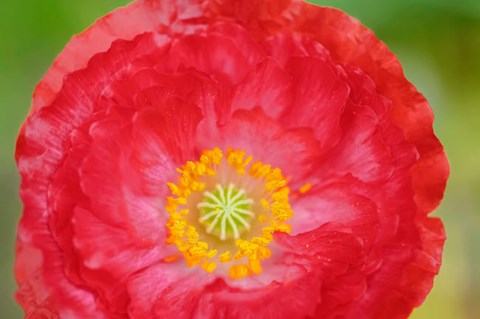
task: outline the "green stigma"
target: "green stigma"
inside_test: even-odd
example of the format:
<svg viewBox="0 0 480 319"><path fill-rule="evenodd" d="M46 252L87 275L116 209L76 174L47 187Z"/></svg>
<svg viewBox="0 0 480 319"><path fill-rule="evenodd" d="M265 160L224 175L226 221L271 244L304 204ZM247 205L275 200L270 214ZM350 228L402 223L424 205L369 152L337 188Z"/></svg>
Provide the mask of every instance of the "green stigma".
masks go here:
<svg viewBox="0 0 480 319"><path fill-rule="evenodd" d="M233 184L229 184L227 189L217 183L214 191L205 191L203 200L197 206L200 212L199 222L205 226L207 234L216 234L221 240L232 239L238 239L243 232L251 228L250 222L254 215L251 211L253 200L246 197L244 190L236 188Z"/></svg>

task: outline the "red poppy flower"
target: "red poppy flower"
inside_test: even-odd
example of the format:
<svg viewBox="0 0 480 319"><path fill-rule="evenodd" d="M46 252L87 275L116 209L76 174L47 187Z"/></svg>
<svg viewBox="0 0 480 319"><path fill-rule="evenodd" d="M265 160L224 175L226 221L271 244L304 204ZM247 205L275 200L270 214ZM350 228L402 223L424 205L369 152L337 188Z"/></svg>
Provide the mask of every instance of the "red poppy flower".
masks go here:
<svg viewBox="0 0 480 319"><path fill-rule="evenodd" d="M30 318L404 318L424 300L439 269L445 236L441 220L427 216L441 201L449 168L441 145L432 132L433 112L422 95L405 79L397 59L366 27L338 10L310 5L298 0L266 1L214 0L142 0L110 13L68 44L35 90L32 109L19 135L16 158L22 178L21 195L25 208L18 230L15 272L19 287L16 298Z"/></svg>

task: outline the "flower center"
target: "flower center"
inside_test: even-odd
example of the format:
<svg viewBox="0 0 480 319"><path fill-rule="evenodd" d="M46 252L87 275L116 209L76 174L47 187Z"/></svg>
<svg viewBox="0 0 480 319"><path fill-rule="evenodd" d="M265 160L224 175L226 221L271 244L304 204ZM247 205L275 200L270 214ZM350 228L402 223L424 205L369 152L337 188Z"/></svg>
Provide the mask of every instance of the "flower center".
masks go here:
<svg viewBox="0 0 480 319"><path fill-rule="evenodd" d="M250 221L254 214L251 210L253 200L245 196L245 190L236 188L233 184L229 184L227 189L217 183L214 192L204 191L204 200L197 205L200 211L200 215L199 222L205 226L208 234L216 234L222 240L229 238L239 239L241 234L246 230L250 230L251 226Z"/></svg>
<svg viewBox="0 0 480 319"><path fill-rule="evenodd" d="M271 256L272 252L268 246L273 240L275 232L290 232L290 227L286 222L293 216L288 199L290 190L280 169L261 162L252 162L252 156L245 157L246 153L240 150L227 150L225 158L223 153L219 148L203 152L198 161L189 161L181 168L176 170L180 173L177 183L167 183L172 195L167 198L166 210L170 215L166 224L169 234L166 243L176 245L189 267L199 265L207 272L219 271L224 272L232 279L240 279L246 276L262 273L261 261Z"/></svg>

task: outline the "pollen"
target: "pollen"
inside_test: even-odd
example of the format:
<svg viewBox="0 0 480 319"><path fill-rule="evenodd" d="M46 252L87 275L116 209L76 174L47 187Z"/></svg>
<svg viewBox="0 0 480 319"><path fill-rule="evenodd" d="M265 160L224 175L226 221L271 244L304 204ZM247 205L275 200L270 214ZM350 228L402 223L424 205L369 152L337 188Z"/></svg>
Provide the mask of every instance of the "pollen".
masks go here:
<svg viewBox="0 0 480 319"><path fill-rule="evenodd" d="M219 256L219 260L221 263L225 263L231 261L232 259L231 252L229 251L227 251Z"/></svg>
<svg viewBox="0 0 480 319"><path fill-rule="evenodd" d="M232 279L242 279L242 278L247 276L250 274L249 269L247 265L235 265L231 267L229 271L229 274Z"/></svg>
<svg viewBox="0 0 480 319"><path fill-rule="evenodd" d="M300 194L304 194L308 192L312 187L313 186L309 183L308 183L304 184L304 185L300 187L299 192Z"/></svg>
<svg viewBox="0 0 480 319"><path fill-rule="evenodd" d="M215 270L217 265L216 262L206 261L202 264L202 270L203 268L206 272L211 273Z"/></svg>
<svg viewBox="0 0 480 319"><path fill-rule="evenodd" d="M167 244L175 245L189 267L200 266L206 273L221 272L226 269L225 275L233 279L241 279L247 276L259 275L263 270L261 261L271 257L272 252L269 246L274 239L274 232L290 232L288 220L294 216L289 203L290 188L280 169L253 159L246 151L228 148L225 154L218 148L203 151L198 161L189 161L176 170L179 174L177 181L166 183L171 195L166 198L166 210L169 215L166 225L168 231ZM227 267L216 267L219 262Z"/></svg>
<svg viewBox="0 0 480 319"><path fill-rule="evenodd" d="M166 263L172 263L178 260L179 258L179 256L177 255L173 255L171 256L166 257L162 260Z"/></svg>

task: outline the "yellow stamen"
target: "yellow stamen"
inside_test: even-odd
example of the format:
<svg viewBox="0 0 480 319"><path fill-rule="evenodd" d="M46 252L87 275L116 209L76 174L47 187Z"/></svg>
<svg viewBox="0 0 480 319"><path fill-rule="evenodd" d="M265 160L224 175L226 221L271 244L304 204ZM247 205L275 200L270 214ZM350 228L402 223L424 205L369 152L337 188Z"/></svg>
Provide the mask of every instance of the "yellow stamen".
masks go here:
<svg viewBox="0 0 480 319"><path fill-rule="evenodd" d="M179 255L173 255L171 256L170 256L163 258L163 261L167 263L171 263L174 262L179 259Z"/></svg>
<svg viewBox="0 0 480 319"><path fill-rule="evenodd" d="M207 272L212 273L216 268L217 264L215 262L205 261L202 265L202 269L203 269Z"/></svg>
<svg viewBox="0 0 480 319"><path fill-rule="evenodd" d="M300 187L299 192L300 194L304 194L308 192L312 187L313 186L309 183L308 183L304 184L304 185Z"/></svg>
<svg viewBox="0 0 480 319"><path fill-rule="evenodd" d="M262 214L258 217L258 221L262 223L266 222L267 218L266 215Z"/></svg>
<svg viewBox="0 0 480 319"><path fill-rule="evenodd" d="M268 201L264 198L262 198L260 202L264 209L268 209L270 205Z"/></svg>
<svg viewBox="0 0 480 319"><path fill-rule="evenodd" d="M232 259L231 252L229 251L227 251L219 256L219 260L221 263L225 263L231 261Z"/></svg>
<svg viewBox="0 0 480 319"><path fill-rule="evenodd" d="M230 266L229 275L232 279L241 279L249 275L249 271L246 265L235 265L231 267Z"/></svg>
<svg viewBox="0 0 480 319"><path fill-rule="evenodd" d="M184 257L188 267L201 265L202 269L210 273L215 271L218 263L233 263L229 268L229 276L233 279L240 279L250 275L256 275L262 272L261 261L270 257L272 253L268 246L274 238L274 232L290 232L290 226L285 222L293 216L288 199L290 191L287 182L280 169L261 162L252 162L252 156L247 156L245 151L228 149L224 160L223 152L218 148L202 152L199 161L189 161L176 171L180 174L177 183L166 183L172 195L166 198L166 210L170 215L166 224L169 233L166 243L176 245ZM218 185L217 171L228 166L232 173L254 182L263 184L264 196L257 199L260 205L254 206L262 211L256 212L250 211L250 206L253 202L243 190L235 188L232 184ZM205 232L212 236L216 235L226 242L226 247L236 247L237 251L232 254L228 248L223 248L219 250L210 248ZM249 240L240 238L244 232L251 232L250 222L257 220L264 226L256 229ZM191 198L201 198L202 194L209 200L190 205ZM199 232L191 220L199 220L199 225L209 229ZM197 213L196 208L203 209L201 219L189 216ZM222 228L220 233L210 232L213 226ZM226 229L234 233L233 237L226 236ZM173 257L166 257L164 262L174 261ZM216 191L211 189L211 185L216 185ZM210 189L204 192L208 184ZM257 212L258 217L253 219ZM235 242L232 238L238 238Z"/></svg>
<svg viewBox="0 0 480 319"><path fill-rule="evenodd" d="M256 259L252 258L250 259L249 260L248 267L251 271L252 273L257 275L261 273L262 271L262 269L260 259Z"/></svg>

